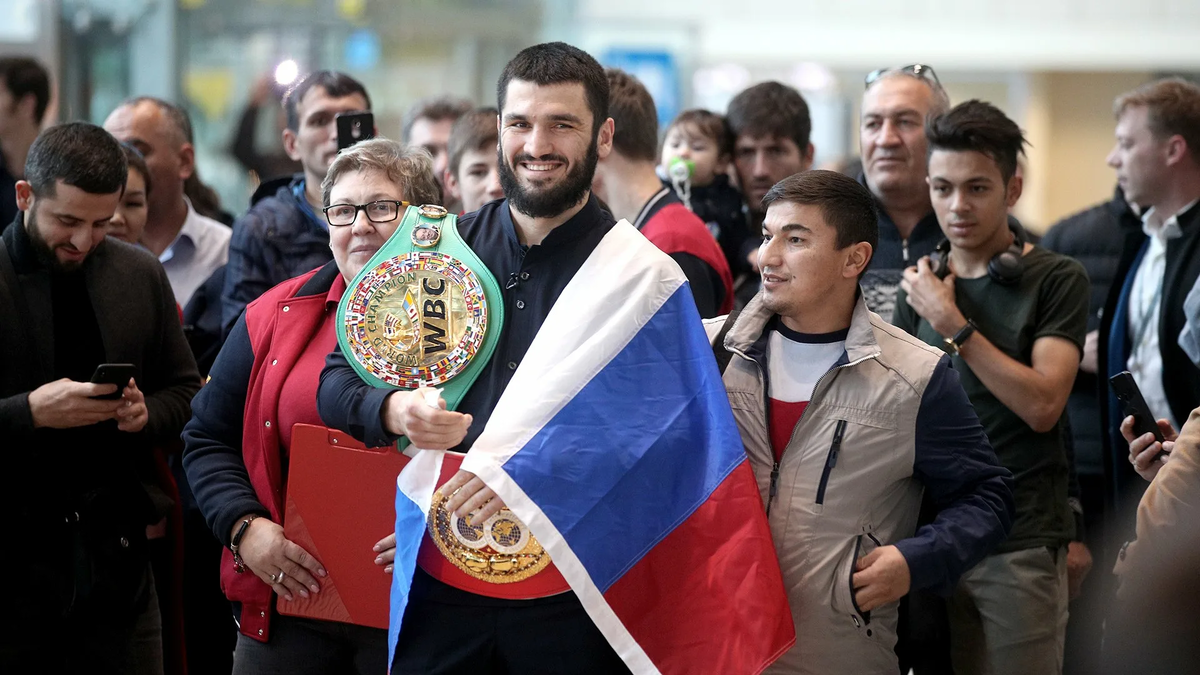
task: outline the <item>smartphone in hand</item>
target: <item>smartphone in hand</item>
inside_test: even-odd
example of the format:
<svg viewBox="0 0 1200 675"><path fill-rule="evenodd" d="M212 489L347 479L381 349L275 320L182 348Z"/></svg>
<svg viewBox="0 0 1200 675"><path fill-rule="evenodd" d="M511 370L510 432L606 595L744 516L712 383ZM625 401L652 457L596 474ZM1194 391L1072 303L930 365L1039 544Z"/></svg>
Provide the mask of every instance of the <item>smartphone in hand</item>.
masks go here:
<svg viewBox="0 0 1200 675"><path fill-rule="evenodd" d="M375 137L375 124L372 112L353 112L351 113L341 113L336 115L338 146L339 151L348 148L360 141Z"/></svg>
<svg viewBox="0 0 1200 675"><path fill-rule="evenodd" d="M111 363L98 365L91 379L92 384L113 384L117 386L117 390L111 394L93 397L104 400L115 400L121 398L123 390L129 384L129 380L136 377L136 367L132 364L119 364Z"/></svg>
<svg viewBox="0 0 1200 675"><path fill-rule="evenodd" d="M1145 401L1143 396L1132 375L1129 371L1124 371L1110 378L1110 385L1122 406L1122 412L1124 416L1130 416L1134 418L1133 431L1135 438L1151 433L1160 445L1165 442L1156 420ZM1161 452L1154 458L1158 461L1166 452Z"/></svg>

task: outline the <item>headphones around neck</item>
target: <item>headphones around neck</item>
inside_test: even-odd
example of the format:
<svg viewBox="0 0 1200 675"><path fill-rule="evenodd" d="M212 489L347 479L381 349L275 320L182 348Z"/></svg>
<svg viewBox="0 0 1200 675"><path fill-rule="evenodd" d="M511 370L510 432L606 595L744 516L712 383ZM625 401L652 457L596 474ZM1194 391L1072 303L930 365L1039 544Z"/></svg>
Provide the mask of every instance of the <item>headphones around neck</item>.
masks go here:
<svg viewBox="0 0 1200 675"><path fill-rule="evenodd" d="M1009 286L1017 284L1021 279L1024 269L1023 253L1026 241L1023 227L1009 219L1008 226L1014 237L1013 243L1006 249L998 253L988 262L987 271L990 278L1002 285ZM951 246L949 239L943 239L930 256L931 269L940 278L945 278L949 272L948 263Z"/></svg>

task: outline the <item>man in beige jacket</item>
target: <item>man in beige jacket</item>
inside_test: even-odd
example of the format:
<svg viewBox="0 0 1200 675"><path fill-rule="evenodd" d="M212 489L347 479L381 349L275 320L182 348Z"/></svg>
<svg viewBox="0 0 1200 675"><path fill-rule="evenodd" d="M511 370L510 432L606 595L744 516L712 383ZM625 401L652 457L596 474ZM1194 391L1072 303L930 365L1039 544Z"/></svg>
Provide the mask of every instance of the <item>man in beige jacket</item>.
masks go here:
<svg viewBox="0 0 1200 675"><path fill-rule="evenodd" d="M897 603L911 588L950 592L959 577L1003 540L1012 524L1011 474L1000 465L946 355L893 327L868 310L857 285L878 241L877 217L871 192L854 180L830 171L806 171L782 180L767 193L759 259L763 287L741 313L708 324L736 420L759 483L789 595L797 637L796 645L768 670L774 673L896 673ZM933 523L917 529L918 512L926 489L939 512Z"/></svg>

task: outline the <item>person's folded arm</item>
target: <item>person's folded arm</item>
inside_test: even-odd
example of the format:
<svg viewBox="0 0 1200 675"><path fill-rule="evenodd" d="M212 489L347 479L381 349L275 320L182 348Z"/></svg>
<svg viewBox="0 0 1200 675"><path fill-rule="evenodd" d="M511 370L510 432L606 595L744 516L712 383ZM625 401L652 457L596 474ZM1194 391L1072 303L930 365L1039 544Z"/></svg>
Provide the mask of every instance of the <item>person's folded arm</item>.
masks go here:
<svg viewBox="0 0 1200 675"><path fill-rule="evenodd" d="M370 447L382 447L394 444L399 437L388 430L384 422L384 411L387 397L399 390L388 388L377 388L365 383L338 348L327 356L325 366L321 373L317 400L318 410L324 423L329 427L343 431Z"/></svg>

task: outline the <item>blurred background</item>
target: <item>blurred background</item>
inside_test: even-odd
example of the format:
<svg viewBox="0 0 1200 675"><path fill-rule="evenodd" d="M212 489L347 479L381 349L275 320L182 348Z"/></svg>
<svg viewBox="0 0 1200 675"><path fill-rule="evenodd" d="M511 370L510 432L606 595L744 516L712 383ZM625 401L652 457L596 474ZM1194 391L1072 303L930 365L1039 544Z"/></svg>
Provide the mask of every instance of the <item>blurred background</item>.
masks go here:
<svg viewBox="0 0 1200 675"><path fill-rule="evenodd" d="M1104 162L1113 142L1112 98L1144 81L1167 74L1200 75L1200 0L739 0L159 0L0 0L0 54L31 54L50 66L57 94L48 122L82 118L99 124L123 98L151 94L184 104L194 118L199 169L234 214L244 211L254 180L231 155L230 146L247 105L258 98L266 110L278 110L276 95L295 74L318 68L342 70L361 80L371 93L380 134L399 138L402 113L416 100L435 94L463 95L481 104L495 103L495 80L506 61L525 45L563 39L591 52L604 64L638 74L654 95L664 122L685 107L701 106L720 112L738 91L760 80L777 79L798 87L811 105L818 166L834 168L857 155L857 111L867 71L918 62L933 65L955 102L978 97L997 104L1024 127L1031 142L1019 218L1037 232L1063 216L1111 196L1115 178ZM265 151L280 144L276 114L259 114L257 145Z"/></svg>

